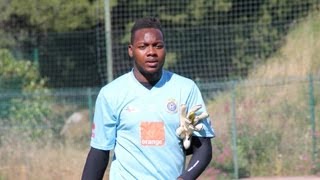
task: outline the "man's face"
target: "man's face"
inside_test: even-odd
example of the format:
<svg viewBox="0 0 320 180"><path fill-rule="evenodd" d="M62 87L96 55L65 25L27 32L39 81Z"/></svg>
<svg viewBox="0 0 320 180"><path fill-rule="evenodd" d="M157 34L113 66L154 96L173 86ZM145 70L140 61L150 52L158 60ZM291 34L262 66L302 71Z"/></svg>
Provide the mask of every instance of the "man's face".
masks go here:
<svg viewBox="0 0 320 180"><path fill-rule="evenodd" d="M152 28L145 28L136 31L134 37L132 44L128 48L128 52L130 57L134 59L134 67L144 76L151 76L157 74L162 71L162 68L165 60L165 56L166 52L163 37L163 35L160 30Z"/></svg>

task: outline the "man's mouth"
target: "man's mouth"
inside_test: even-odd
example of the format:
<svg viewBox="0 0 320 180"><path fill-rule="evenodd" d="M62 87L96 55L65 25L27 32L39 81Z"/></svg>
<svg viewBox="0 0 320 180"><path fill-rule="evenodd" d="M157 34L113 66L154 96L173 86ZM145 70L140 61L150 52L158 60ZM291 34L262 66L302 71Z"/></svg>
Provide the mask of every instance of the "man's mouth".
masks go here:
<svg viewBox="0 0 320 180"><path fill-rule="evenodd" d="M153 67L158 65L158 61L146 61L146 65L150 66L148 67Z"/></svg>

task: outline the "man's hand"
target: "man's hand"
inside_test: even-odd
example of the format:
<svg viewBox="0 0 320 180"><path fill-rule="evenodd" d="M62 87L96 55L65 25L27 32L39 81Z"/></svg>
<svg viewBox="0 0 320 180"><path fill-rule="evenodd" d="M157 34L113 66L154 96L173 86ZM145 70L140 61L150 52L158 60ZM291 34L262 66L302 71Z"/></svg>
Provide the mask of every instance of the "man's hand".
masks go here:
<svg viewBox="0 0 320 180"><path fill-rule="evenodd" d="M186 107L183 103L180 108L180 125L177 129L176 132L177 136L181 139L183 139L183 145L185 149L188 149L190 147L191 141L191 137L193 132L195 131L199 131L203 129L203 124L199 123L199 121L208 117L209 116L207 113L203 112L199 115L196 114L196 112L203 106L199 105L193 106L187 114L186 110L187 108Z"/></svg>

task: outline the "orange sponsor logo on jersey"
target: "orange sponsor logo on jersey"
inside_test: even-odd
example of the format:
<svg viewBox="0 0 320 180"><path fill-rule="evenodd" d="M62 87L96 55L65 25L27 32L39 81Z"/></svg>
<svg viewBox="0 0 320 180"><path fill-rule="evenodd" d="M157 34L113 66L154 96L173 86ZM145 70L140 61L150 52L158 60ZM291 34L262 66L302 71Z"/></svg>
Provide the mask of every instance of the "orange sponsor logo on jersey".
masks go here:
<svg viewBox="0 0 320 180"><path fill-rule="evenodd" d="M160 146L164 145L165 141L165 137L164 124L163 122L142 122L140 125L141 141L141 145L146 146Z"/></svg>

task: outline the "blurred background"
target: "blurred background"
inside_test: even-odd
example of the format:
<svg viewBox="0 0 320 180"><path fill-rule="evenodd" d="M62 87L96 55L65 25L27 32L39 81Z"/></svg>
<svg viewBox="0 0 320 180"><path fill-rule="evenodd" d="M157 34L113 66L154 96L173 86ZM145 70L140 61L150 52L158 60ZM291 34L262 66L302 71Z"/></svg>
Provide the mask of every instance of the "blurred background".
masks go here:
<svg viewBox="0 0 320 180"><path fill-rule="evenodd" d="M80 179L83 167L89 148L91 121L93 116L95 99L100 88L117 77L131 70L132 63L127 54L131 26L135 19L145 16L154 16L160 19L164 28L167 53L165 68L192 79L198 84L206 102L217 137L213 141L213 158L210 165L199 179L235 179L259 176L276 176L317 175L320 171L320 161L318 154L320 147L320 19L320 2L316 0L194 0L139 0L135 1L123 0L0 0L0 180L59 179L63 180Z"/></svg>

